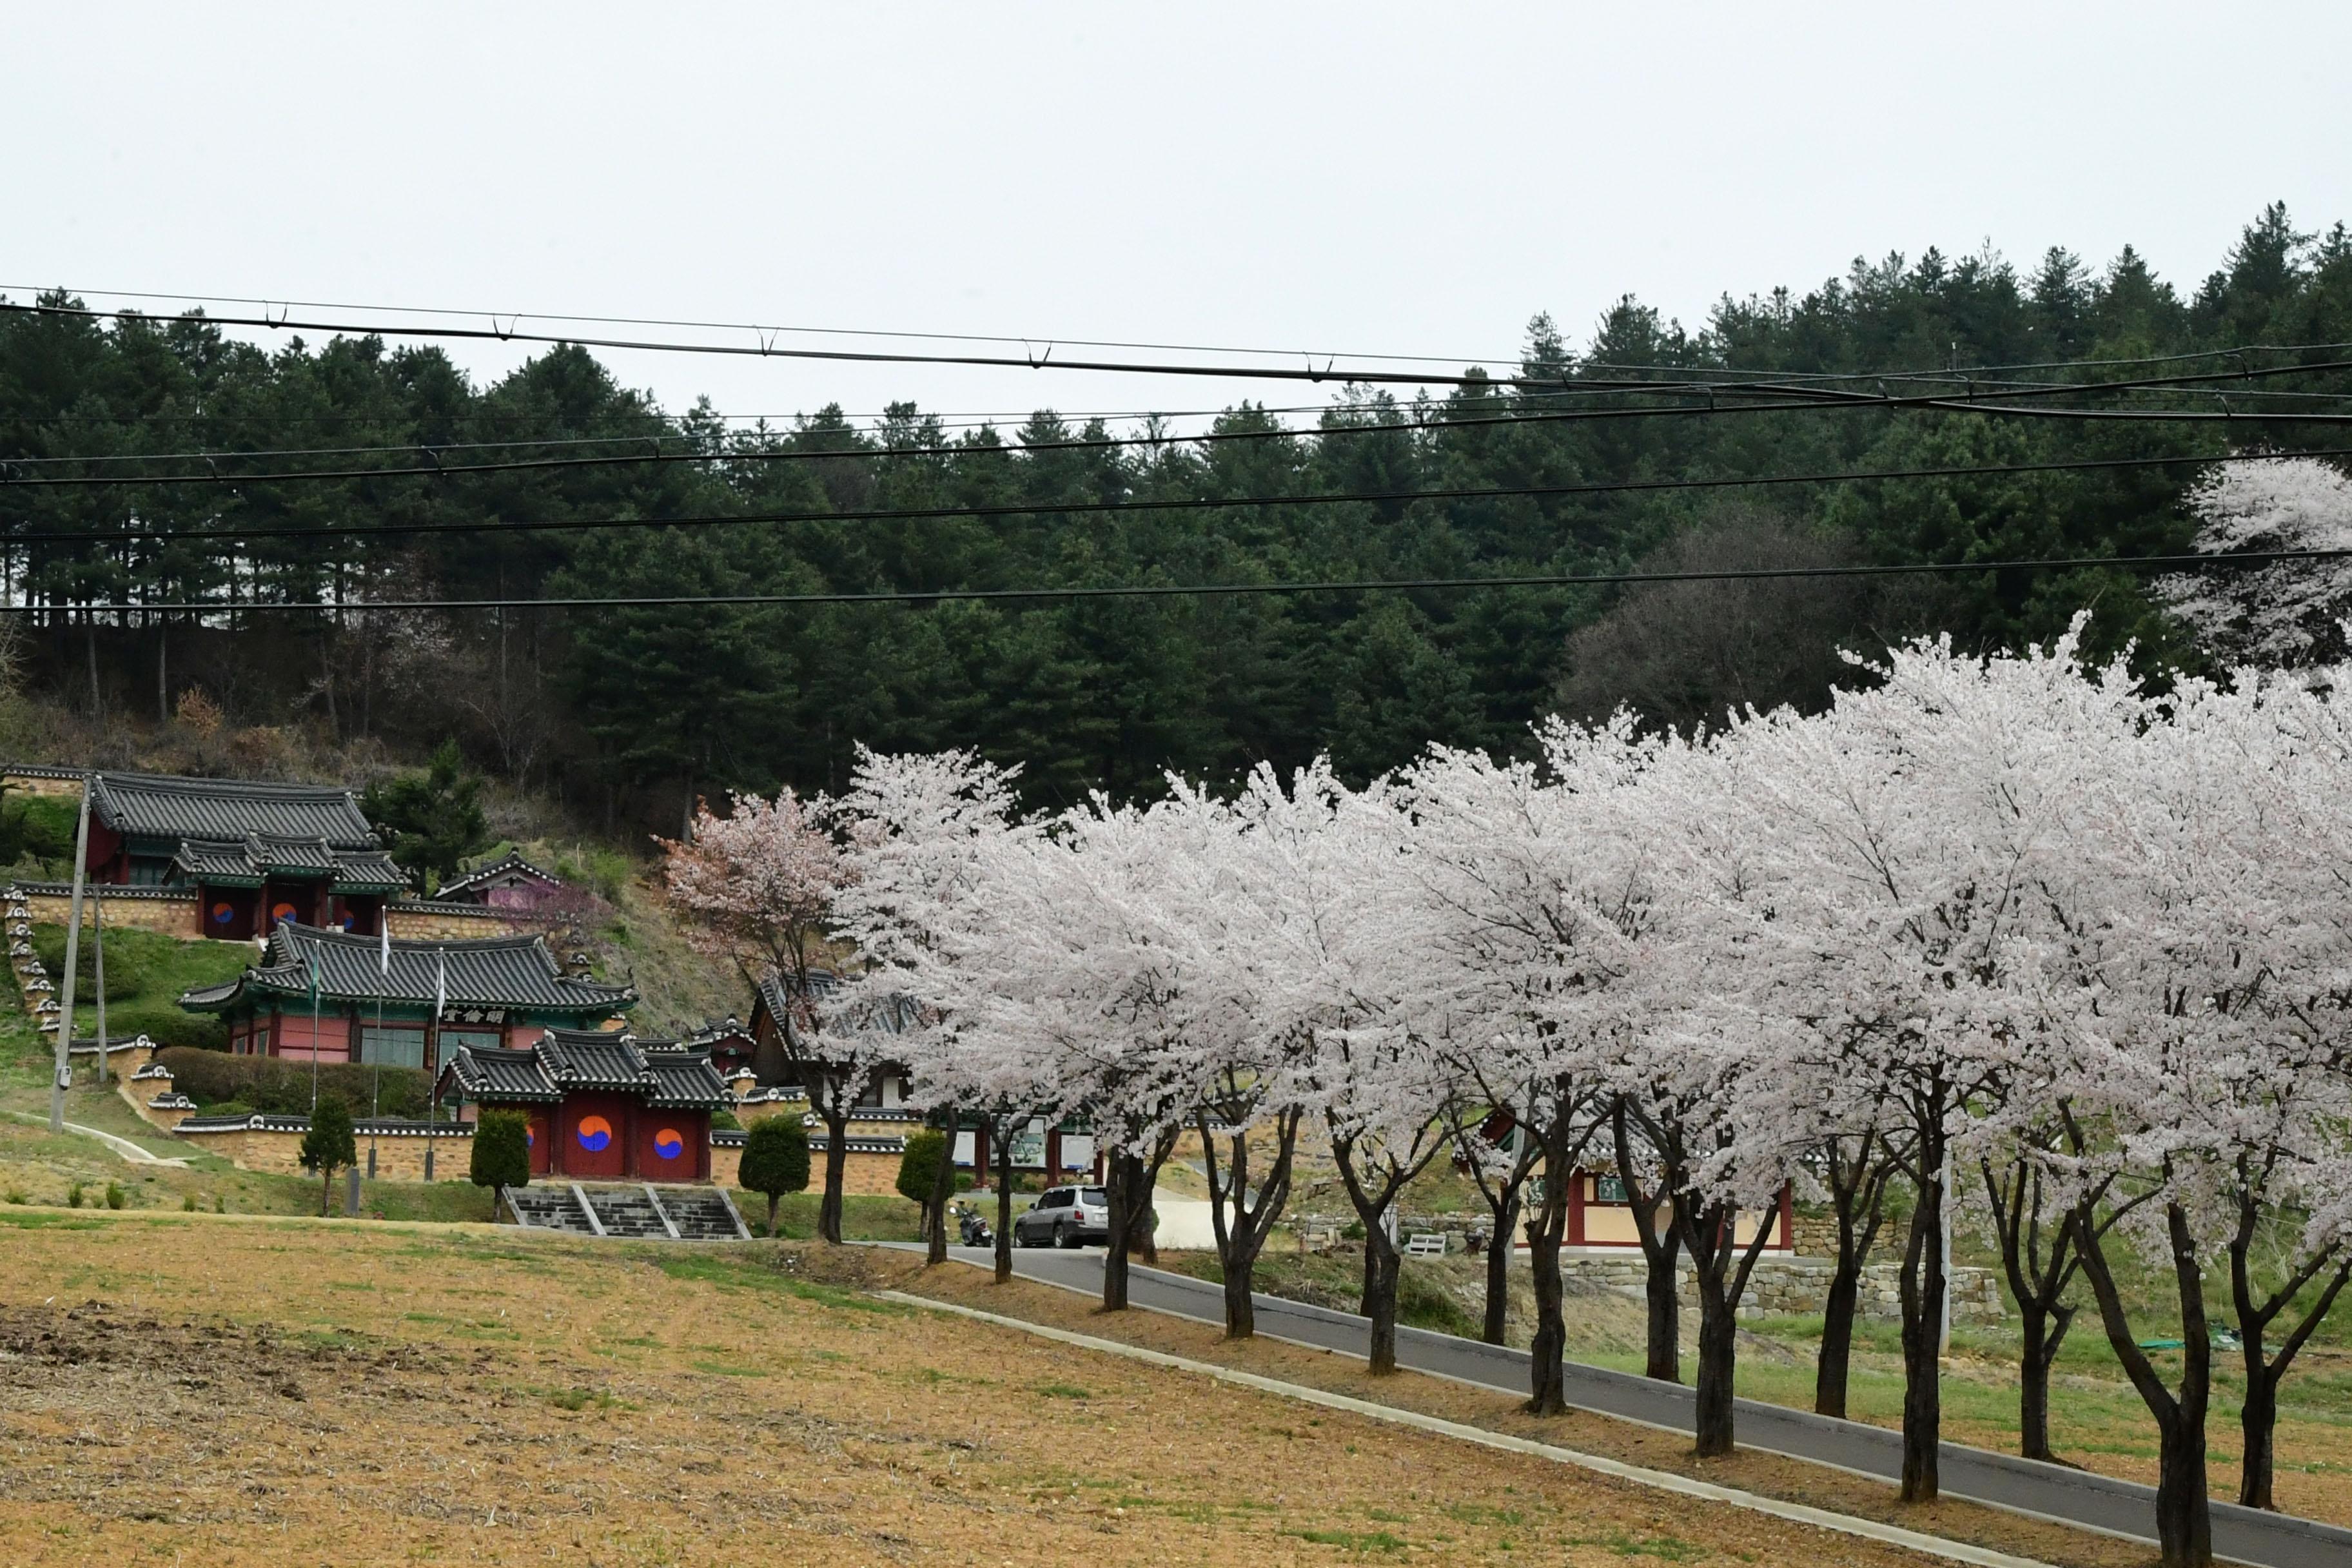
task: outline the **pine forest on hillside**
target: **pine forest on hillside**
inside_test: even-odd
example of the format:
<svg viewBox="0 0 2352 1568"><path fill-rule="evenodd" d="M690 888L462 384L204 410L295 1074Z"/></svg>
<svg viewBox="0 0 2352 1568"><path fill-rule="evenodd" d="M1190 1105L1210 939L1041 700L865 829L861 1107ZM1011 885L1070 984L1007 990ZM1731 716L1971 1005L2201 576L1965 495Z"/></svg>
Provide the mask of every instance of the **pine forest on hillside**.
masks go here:
<svg viewBox="0 0 2352 1568"><path fill-rule="evenodd" d="M1518 365L1422 402L1353 386L1316 406L1228 408L1214 431L1294 430L1263 439L1087 447L1129 429L1041 411L1015 428L953 426L907 404L864 426L829 406L781 426L731 425L709 406L667 413L575 346L555 347L495 384L477 386L439 350L362 338L257 349L194 317L115 322L16 310L0 314L0 473L21 480L34 460L144 453L257 455L37 471L261 473L414 463L414 451L309 456L319 449L431 447L451 464L564 456L699 455L462 475L38 487L0 481L6 595L41 607L21 646L31 684L94 723L96 760L121 762L130 731L169 716L192 689L232 725L304 726L329 749L363 740L416 758L455 733L474 763L616 832L674 831L698 794L845 785L860 743L892 752L965 747L1023 768L1035 804L1157 794L1164 769L1225 784L1262 758L1286 770L1324 751L1349 780L1404 763L1432 742L1525 753L1530 721L1556 708L1591 717L1629 698L1654 719L1687 723L1734 701L1817 703L1842 672L1836 651L1933 627L1987 652L2058 635L2087 605L2092 655L2136 643L2145 668L2198 665L2200 653L2133 572L2103 569L1636 589L1553 586L1104 599L428 613L366 608L387 600L896 591L1581 574L1622 569L2087 557L2183 551L2196 528L2180 498L2200 470L2188 463L1815 484L1162 509L1138 502L1539 487L2212 455L2252 445L2326 447L2326 426L1999 418L1952 413L1801 409L1748 416L1546 420L1536 416L1628 403L1591 383L1688 376L1943 374L1949 388L1986 366L2011 378L2128 377L2156 356L2248 349L2171 370L2245 367L2262 347L2352 341L2352 237L2302 235L2273 206L2200 284L2176 287L2127 250L2098 268L2059 250L2022 271L1995 254L1894 256L1807 290L1727 296L1694 331L1625 297L1580 344L1538 315ZM2342 393L2352 375L2325 371L2119 406L2276 409L2263 389ZM960 510L961 515L550 531L529 522ZM222 613L79 614L80 604L220 602ZM328 614L237 613L253 600L335 603Z"/></svg>

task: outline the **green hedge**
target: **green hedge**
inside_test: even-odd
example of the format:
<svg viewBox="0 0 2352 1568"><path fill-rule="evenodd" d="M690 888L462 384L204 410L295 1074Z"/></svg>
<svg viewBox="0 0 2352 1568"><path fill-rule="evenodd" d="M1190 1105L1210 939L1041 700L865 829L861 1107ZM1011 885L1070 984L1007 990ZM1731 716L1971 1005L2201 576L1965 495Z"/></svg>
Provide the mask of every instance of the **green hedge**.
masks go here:
<svg viewBox="0 0 2352 1568"><path fill-rule="evenodd" d="M156 1059L173 1075L173 1088L204 1106L234 1103L273 1114L308 1115L311 1103L312 1068L309 1063L265 1057L236 1056L215 1050L173 1047L160 1052ZM381 1078L381 1115L421 1120L429 1113L431 1078L415 1068L321 1063L317 1070L320 1091L338 1093L362 1116L368 1115L379 1073Z"/></svg>

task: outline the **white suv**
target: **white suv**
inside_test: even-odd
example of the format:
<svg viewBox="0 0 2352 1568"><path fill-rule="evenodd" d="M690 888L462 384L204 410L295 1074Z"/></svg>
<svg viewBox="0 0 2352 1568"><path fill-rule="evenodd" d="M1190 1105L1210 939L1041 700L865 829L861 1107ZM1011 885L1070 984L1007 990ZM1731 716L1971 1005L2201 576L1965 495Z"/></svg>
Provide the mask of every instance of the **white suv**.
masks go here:
<svg viewBox="0 0 2352 1568"><path fill-rule="evenodd" d="M1107 1244L1108 1237L1108 1215L1107 1189L1097 1186L1066 1186L1048 1189L1031 1208L1013 1220L1013 1243L1024 1247L1053 1245L1071 1249L1088 1244Z"/></svg>

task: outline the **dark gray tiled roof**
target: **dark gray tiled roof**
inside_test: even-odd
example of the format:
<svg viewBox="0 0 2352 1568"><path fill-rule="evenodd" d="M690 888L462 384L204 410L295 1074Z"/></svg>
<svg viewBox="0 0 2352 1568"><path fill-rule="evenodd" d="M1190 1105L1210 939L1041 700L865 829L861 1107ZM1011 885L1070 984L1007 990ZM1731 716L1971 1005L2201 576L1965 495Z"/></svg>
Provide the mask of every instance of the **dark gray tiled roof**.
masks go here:
<svg viewBox="0 0 2352 1568"><path fill-rule="evenodd" d="M474 889L477 886L510 873L520 873L559 887L565 886L562 879L523 858L519 852L510 852L499 859L466 871L439 886L436 897L444 900L451 900Z"/></svg>
<svg viewBox="0 0 2352 1568"><path fill-rule="evenodd" d="M187 1134L247 1131L283 1132L307 1132L310 1124L308 1116L257 1112L247 1114L190 1116L175 1125L174 1132ZM473 1124L451 1121L436 1122L390 1118L353 1118L353 1131L360 1137L411 1136L470 1139L475 1131Z"/></svg>
<svg viewBox="0 0 2352 1568"><path fill-rule="evenodd" d="M725 1108L731 1100L707 1052L689 1049L648 1049L643 1054L656 1080L656 1087L647 1099L652 1106L717 1110Z"/></svg>
<svg viewBox="0 0 2352 1568"><path fill-rule="evenodd" d="M562 1100L563 1091L548 1072L536 1049L460 1047L445 1070L444 1078L454 1079L458 1089L469 1099L495 1103L512 1102L554 1102Z"/></svg>
<svg viewBox="0 0 2352 1568"><path fill-rule="evenodd" d="M173 861L184 880L221 885L258 885L268 875L331 878L338 890L348 892L397 891L406 889L406 876L386 852L375 849L341 849L323 840L299 840L250 834L239 840L184 839Z"/></svg>
<svg viewBox="0 0 2352 1568"><path fill-rule="evenodd" d="M246 990L307 998L310 992L310 961L315 953L320 963L321 995L340 1000L386 1001L431 1005L438 975L446 972L446 1004L452 1007L512 1007L562 1015L610 1015L635 1002L635 990L565 974L541 936L530 935L444 941L394 939L390 944L389 974L382 973L379 938L286 922L271 932L263 963L225 985L192 990L181 997L181 1005L199 1011L228 1005Z"/></svg>
<svg viewBox="0 0 2352 1568"><path fill-rule="evenodd" d="M653 1089L656 1079L633 1039L619 1032L554 1030L543 1038L537 1048L553 1080L568 1087L641 1091Z"/></svg>
<svg viewBox="0 0 2352 1568"><path fill-rule="evenodd" d="M907 993L890 993L877 998L862 999L854 1008L838 1009L833 1004L844 983L831 971L814 970L810 973L808 988L814 1009L824 1014L824 1032L844 1034L878 1032L899 1036L919 1024L921 1018L921 1005ZM799 1010L793 1005L795 985L771 968L759 984L759 997L795 1052L812 1048L798 1037L802 1032Z"/></svg>
<svg viewBox="0 0 2352 1568"><path fill-rule="evenodd" d="M135 837L236 840L249 833L324 841L342 848L373 848L377 842L351 792L333 786L107 773L92 775L91 809L107 826Z"/></svg>
<svg viewBox="0 0 2352 1568"><path fill-rule="evenodd" d="M633 1093L651 1106L718 1110L730 1103L725 1088L705 1052L642 1043L621 1032L552 1030L534 1046L515 1049L461 1047L444 1073L470 1099L491 1103L554 1102L574 1089Z"/></svg>

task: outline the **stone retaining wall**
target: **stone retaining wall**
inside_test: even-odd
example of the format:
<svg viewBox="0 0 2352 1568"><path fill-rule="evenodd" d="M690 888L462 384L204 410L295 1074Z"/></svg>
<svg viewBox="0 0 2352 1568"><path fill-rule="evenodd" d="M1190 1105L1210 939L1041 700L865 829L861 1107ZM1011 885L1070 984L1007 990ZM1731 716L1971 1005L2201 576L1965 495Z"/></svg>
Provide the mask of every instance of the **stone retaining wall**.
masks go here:
<svg viewBox="0 0 2352 1568"><path fill-rule="evenodd" d="M85 887L84 918L86 924L91 920L91 888L98 887L104 900L103 920L109 929L131 928L193 941L197 933L197 898L194 889L136 888L92 884ZM22 900L31 922L67 925L70 913L70 890L47 884L22 889Z"/></svg>
<svg viewBox="0 0 2352 1568"><path fill-rule="evenodd" d="M470 1164L470 1129L444 1128L439 1133L411 1132L371 1135L363 1130L357 1136L362 1171L365 1171L368 1148L372 1141L377 1152L377 1180L424 1181L425 1152L428 1143L435 1151L435 1181L467 1180ZM309 1176L299 1163L300 1131L242 1127L224 1130L179 1130L175 1135L209 1153L216 1153L244 1170Z"/></svg>
<svg viewBox="0 0 2352 1568"><path fill-rule="evenodd" d="M1829 1259L1769 1254L1758 1261L1738 1314L1743 1318L1810 1315L1822 1311L1833 1266ZM1624 1257L1572 1254L1562 1256L1562 1272L1571 1281L1638 1298L1646 1294L1647 1266L1637 1250L1629 1249ZM1952 1321L1957 1323L1996 1323L2006 1316L1998 1277L1990 1270L1962 1267L1952 1270ZM1898 1265L1865 1266L1860 1284L1858 1312L1865 1320L1899 1321ZM1685 1310L1696 1312L1697 1304L1694 1270L1685 1263L1679 1269Z"/></svg>
<svg viewBox="0 0 2352 1568"><path fill-rule="evenodd" d="M516 918L523 912L490 906L431 902L393 903L386 907L390 934L403 940L462 940L534 933L543 929L546 922Z"/></svg>

